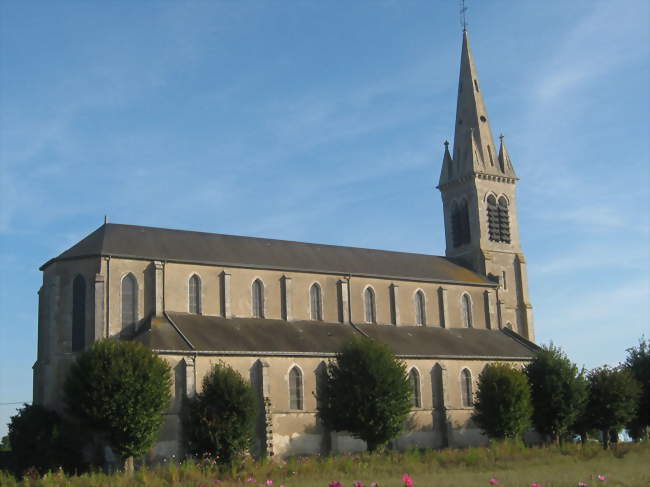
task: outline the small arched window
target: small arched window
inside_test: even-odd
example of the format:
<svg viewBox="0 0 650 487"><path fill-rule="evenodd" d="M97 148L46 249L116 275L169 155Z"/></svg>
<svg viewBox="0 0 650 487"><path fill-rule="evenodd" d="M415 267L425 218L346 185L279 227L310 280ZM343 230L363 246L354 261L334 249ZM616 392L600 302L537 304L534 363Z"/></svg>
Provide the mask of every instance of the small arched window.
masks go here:
<svg viewBox="0 0 650 487"><path fill-rule="evenodd" d="M73 281L72 317L72 334L71 347L73 352L82 351L85 345L85 316L86 286L84 278L80 275L77 275Z"/></svg>
<svg viewBox="0 0 650 487"><path fill-rule="evenodd" d="M411 386L412 396L412 407L416 408L420 408L421 406L420 377L419 373L416 368L412 368L409 373L409 381Z"/></svg>
<svg viewBox="0 0 650 487"><path fill-rule="evenodd" d="M303 410L303 388L302 373L298 367L294 366L291 370L289 374L289 389L290 403L289 408L295 410Z"/></svg>
<svg viewBox="0 0 650 487"><path fill-rule="evenodd" d="M472 315L472 302L469 294L465 293L461 298L462 314L463 323L465 327L469 328L473 328Z"/></svg>
<svg viewBox="0 0 650 487"><path fill-rule="evenodd" d="M195 274L190 277L188 285L188 309L190 313L196 314L200 314L201 310L201 281L198 275Z"/></svg>
<svg viewBox="0 0 650 487"><path fill-rule="evenodd" d="M452 206L451 216L452 238L453 247L458 247L465 244L470 243L471 238L470 231L469 217L468 204L466 200L463 200L459 203L454 202Z"/></svg>
<svg viewBox="0 0 650 487"><path fill-rule="evenodd" d="M415 296L415 303L416 325L426 326L426 304L425 297L423 291L418 290Z"/></svg>
<svg viewBox="0 0 650 487"><path fill-rule="evenodd" d="M374 291L371 287L367 287L364 292L364 301L365 321L368 323L376 323L376 318L375 295Z"/></svg>
<svg viewBox="0 0 650 487"><path fill-rule="evenodd" d="M252 313L253 317L260 318L264 318L264 285L260 279L256 279L252 285Z"/></svg>
<svg viewBox="0 0 650 487"><path fill-rule="evenodd" d="M320 286L315 282L310 289L310 315L312 320L322 320L322 297L321 290Z"/></svg>
<svg viewBox="0 0 650 487"><path fill-rule="evenodd" d="M463 407L473 407L473 400L472 379L470 371L468 369L464 369L461 373L461 401Z"/></svg>
<svg viewBox="0 0 650 487"><path fill-rule="evenodd" d="M134 325L137 320L138 298L138 284L135 277L131 272L122 279L121 291L122 311L122 331L126 330Z"/></svg>

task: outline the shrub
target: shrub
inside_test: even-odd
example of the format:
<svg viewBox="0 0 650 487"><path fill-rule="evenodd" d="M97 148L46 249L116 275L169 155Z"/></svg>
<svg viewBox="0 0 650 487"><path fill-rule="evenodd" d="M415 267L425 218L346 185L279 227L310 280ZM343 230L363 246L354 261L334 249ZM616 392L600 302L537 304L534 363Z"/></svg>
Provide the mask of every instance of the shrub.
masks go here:
<svg viewBox="0 0 650 487"><path fill-rule="evenodd" d="M588 376L589 386L589 396L586 416L588 425L602 431L603 448L608 448L609 438L615 439L616 433L632 420L635 416L641 391L641 386L626 368L610 368L606 366L591 371Z"/></svg>
<svg viewBox="0 0 650 487"><path fill-rule="evenodd" d="M551 345L538 351L531 362L526 366L525 370L531 389L531 398L533 406L532 420L537 431L543 434L548 435L556 442L566 436L569 430L585 407L587 398L587 383L583 372L576 367L560 349Z"/></svg>
<svg viewBox="0 0 650 487"><path fill-rule="evenodd" d="M396 358L386 346L368 339L355 339L344 346L340 353L328 365L321 395L318 399L319 416L329 429L337 431L346 431L367 442L368 449L372 451L397 436L411 408L411 390L404 363Z"/></svg>
<svg viewBox="0 0 650 487"><path fill-rule="evenodd" d="M201 392L186 402L185 434L189 449L192 453L200 455L210 454L227 464L232 463L236 456L250 448L255 426L256 410L256 397L250 384L236 371L227 365L220 363L215 365L203 379Z"/></svg>
<svg viewBox="0 0 650 487"><path fill-rule="evenodd" d="M627 349L627 357L624 365L641 385L641 392L637 406L637 413L628 425L631 435L638 440L647 436L647 429L650 425L650 345L643 337L639 342L638 347L634 347Z"/></svg>
<svg viewBox="0 0 650 487"><path fill-rule="evenodd" d="M29 405L25 404L12 419L8 427L8 434L6 438L11 446L9 457L11 468L16 475L20 475L30 468L34 468L41 473L62 468L70 472L80 467L80 442L74 425L66 421L55 411L36 405Z"/></svg>
<svg viewBox="0 0 650 487"><path fill-rule="evenodd" d="M171 375L167 363L141 344L110 339L106 339L94 343L89 349L82 353L71 367L64 385L64 399L69 413L76 417L86 426L104 435L115 454L123 460L143 454L152 447L170 401Z"/></svg>
<svg viewBox="0 0 650 487"><path fill-rule="evenodd" d="M521 438L525 430L529 427L532 410L529 385L526 376L522 371L507 364L496 363L487 365L479 376L475 404L475 411L472 417L476 423L489 437L498 439L509 438Z"/></svg>

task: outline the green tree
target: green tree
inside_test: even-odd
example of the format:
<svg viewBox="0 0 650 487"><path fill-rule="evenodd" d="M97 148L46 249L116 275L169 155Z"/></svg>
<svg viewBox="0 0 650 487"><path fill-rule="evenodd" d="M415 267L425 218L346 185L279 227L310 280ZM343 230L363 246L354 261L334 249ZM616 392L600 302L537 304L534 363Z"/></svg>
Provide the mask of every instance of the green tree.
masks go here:
<svg viewBox="0 0 650 487"><path fill-rule="evenodd" d="M73 425L63 419L57 412L38 405L29 405L25 404L11 420L8 426L8 435L3 438L3 445L10 446L10 457L11 467L15 474L20 475L29 468L34 467L41 473L62 468L69 472L77 470L81 467L80 454L80 440L76 435L76 430Z"/></svg>
<svg viewBox="0 0 650 487"><path fill-rule="evenodd" d="M588 374L589 388L589 396L586 413L588 424L593 428L602 431L603 448L608 448L609 441L616 438L617 433L635 417L641 392L641 386L627 369L622 367L612 368L605 366L593 370Z"/></svg>
<svg viewBox="0 0 650 487"><path fill-rule="evenodd" d="M550 345L539 350L525 369L531 389L531 396L533 407L533 424L539 433L547 435L555 442L561 441L567 434L585 407L587 399L587 383L584 374L575 364L570 361L561 349Z"/></svg>
<svg viewBox="0 0 650 487"><path fill-rule="evenodd" d="M89 349L82 353L71 367L64 385L64 398L68 412L77 418L86 426L103 435L115 454L123 460L129 460L125 467L132 470L132 457L144 454L154 443L170 401L171 375L169 365L149 349L138 343L104 339L93 344Z"/></svg>
<svg viewBox="0 0 650 487"><path fill-rule="evenodd" d="M637 413L628 426L631 435L637 440L639 440L647 437L647 430L650 425L650 344L642 337L639 341L638 347L634 347L627 349L627 357L624 365L641 385L642 391L638 402Z"/></svg>
<svg viewBox="0 0 650 487"><path fill-rule="evenodd" d="M472 418L476 423L489 437L498 439L511 438L521 438L524 432L530 425L532 410L530 390L526 375L520 370L508 364L494 363L486 366L479 376L476 397L474 405L475 411Z"/></svg>
<svg viewBox="0 0 650 487"><path fill-rule="evenodd" d="M229 464L240 454L250 448L254 432L257 409L256 398L252 387L239 373L227 365L220 363L215 365L203 379L201 392L187 402L185 421L185 436L190 452L200 455L207 453L219 458L222 462Z"/></svg>
<svg viewBox="0 0 650 487"><path fill-rule="evenodd" d="M345 345L333 361L328 364L326 375L322 390L324 396L318 398L319 416L329 429L337 431L347 431L356 437L366 441L369 450L373 451L395 437L401 430L411 407L411 389L406 372L405 364L396 358L386 345L368 339L355 339Z"/></svg>

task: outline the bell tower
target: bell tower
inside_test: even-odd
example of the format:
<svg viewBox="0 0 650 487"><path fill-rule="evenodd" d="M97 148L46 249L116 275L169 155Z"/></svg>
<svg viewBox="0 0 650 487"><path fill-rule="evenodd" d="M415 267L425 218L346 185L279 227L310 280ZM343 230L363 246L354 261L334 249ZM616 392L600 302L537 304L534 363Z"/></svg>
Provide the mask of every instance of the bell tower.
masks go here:
<svg viewBox="0 0 650 487"><path fill-rule="evenodd" d="M467 267L500 283L497 292L499 326L509 328L530 340L534 340L532 309L529 301L526 265L520 242L516 206L515 186L518 181L502 136L497 152L466 30L463 30L463 37L453 149L449 151L449 143L445 142L443 162L438 187L442 195L446 241L446 256Z"/></svg>

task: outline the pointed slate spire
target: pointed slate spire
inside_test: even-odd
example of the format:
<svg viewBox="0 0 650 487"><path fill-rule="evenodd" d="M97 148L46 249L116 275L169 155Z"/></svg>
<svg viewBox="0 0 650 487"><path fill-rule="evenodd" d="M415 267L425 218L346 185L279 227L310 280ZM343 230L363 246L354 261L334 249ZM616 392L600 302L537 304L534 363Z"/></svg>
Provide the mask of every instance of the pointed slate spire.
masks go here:
<svg viewBox="0 0 650 487"><path fill-rule="evenodd" d="M445 148L439 182L440 185L444 184L452 179L454 175L454 171L453 162L449 149L449 143L446 139L444 143Z"/></svg>
<svg viewBox="0 0 650 487"><path fill-rule="evenodd" d="M458 92L453 152L453 164L456 170L452 177L443 171L441 175L440 185L450 182L450 177L454 179L473 173L480 173L498 176L509 176L515 172L507 169L507 163L502 170L497 157L492 132L469 42L468 33L464 29ZM446 180L441 179L444 173L448 176Z"/></svg>
<svg viewBox="0 0 650 487"><path fill-rule="evenodd" d="M510 159L510 157L506 147L503 134L501 134L499 138L500 140L500 145L498 157L499 167L503 174L509 177L516 178L516 175Z"/></svg>

